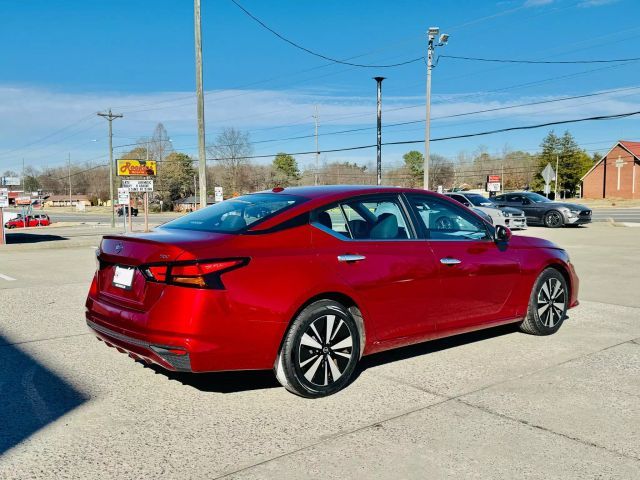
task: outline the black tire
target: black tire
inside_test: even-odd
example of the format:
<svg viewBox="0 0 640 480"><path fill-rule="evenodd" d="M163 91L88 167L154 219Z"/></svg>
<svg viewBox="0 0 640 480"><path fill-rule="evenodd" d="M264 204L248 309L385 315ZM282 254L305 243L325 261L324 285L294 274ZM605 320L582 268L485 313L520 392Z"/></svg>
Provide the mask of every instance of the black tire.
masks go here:
<svg viewBox="0 0 640 480"><path fill-rule="evenodd" d="M306 398L317 398L327 396L337 392L348 385L360 356L360 335L356 323L345 307L339 303L331 300L320 300L309 305L296 316L286 334L274 368L278 381L290 392Z"/></svg>
<svg viewBox="0 0 640 480"><path fill-rule="evenodd" d="M534 335L550 335L556 332L560 327L565 319L569 301L569 292L565 278L559 271L553 268L546 268L539 276L534 284L530 298L526 317L520 326L521 331Z"/></svg>
<svg viewBox="0 0 640 480"><path fill-rule="evenodd" d="M559 228L564 226L564 218L561 212L555 210L551 210L546 212L544 216L544 225L549 228Z"/></svg>

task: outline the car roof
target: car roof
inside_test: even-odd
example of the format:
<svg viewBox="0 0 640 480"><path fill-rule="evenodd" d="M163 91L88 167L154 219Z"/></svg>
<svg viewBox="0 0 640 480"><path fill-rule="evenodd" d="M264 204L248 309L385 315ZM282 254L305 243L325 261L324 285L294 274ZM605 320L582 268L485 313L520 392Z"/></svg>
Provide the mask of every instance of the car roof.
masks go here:
<svg viewBox="0 0 640 480"><path fill-rule="evenodd" d="M326 185L321 186L312 186L277 188L256 193L271 193L296 196L304 198L306 201L273 217L261 222L251 229L255 231L265 230L296 216L323 205L342 200L355 196L365 195L386 194L390 193L394 194L409 193L428 195L443 198L447 198L449 202L454 201L438 193L421 189L416 189L401 187L362 185Z"/></svg>

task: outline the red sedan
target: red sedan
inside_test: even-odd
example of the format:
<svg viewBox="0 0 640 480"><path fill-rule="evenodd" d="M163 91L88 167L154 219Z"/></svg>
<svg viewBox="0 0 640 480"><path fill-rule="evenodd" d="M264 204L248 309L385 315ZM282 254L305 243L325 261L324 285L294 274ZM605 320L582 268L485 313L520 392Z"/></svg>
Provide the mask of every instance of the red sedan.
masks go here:
<svg viewBox="0 0 640 480"><path fill-rule="evenodd" d="M441 195L420 190L379 187L331 186L276 189L231 199L171 221L151 233L105 236L98 251L98 266L86 303L86 321L101 340L134 358L155 363L167 369L191 372L258 369L273 369L279 381L291 392L307 397L327 396L347 386L361 356L402 346L507 323L518 323L523 331L537 335L549 335L559 330L568 309L578 304L578 279L565 251L549 241L521 236L512 238L506 226L493 227L465 207Z"/></svg>
<svg viewBox="0 0 640 480"><path fill-rule="evenodd" d="M51 221L48 215L44 214L37 214L33 215L28 215L25 217L20 216L14 219L10 220L5 223L5 228L9 229L18 228L30 227L47 226L51 224Z"/></svg>

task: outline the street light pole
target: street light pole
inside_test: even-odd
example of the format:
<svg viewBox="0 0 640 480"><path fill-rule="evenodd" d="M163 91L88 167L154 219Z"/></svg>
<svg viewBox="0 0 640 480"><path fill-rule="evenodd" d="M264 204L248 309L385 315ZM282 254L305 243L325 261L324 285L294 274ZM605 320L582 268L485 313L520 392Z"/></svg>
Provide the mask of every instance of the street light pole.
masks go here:
<svg viewBox="0 0 640 480"><path fill-rule="evenodd" d="M382 185L382 160L381 155L382 133L382 121L381 123L382 113L381 105L382 97L382 81L386 78L378 76L373 78L377 81L377 161L376 165L377 169L377 185Z"/></svg>
<svg viewBox="0 0 640 480"><path fill-rule="evenodd" d="M194 0L194 23L195 45L196 81L197 107L198 135L199 169L200 197L200 207L204 209L207 205L206 165L205 132L204 109L203 84L202 59L201 22L200 0Z"/></svg>
<svg viewBox="0 0 640 480"><path fill-rule="evenodd" d="M315 121L315 144L316 148L315 161L314 184L317 186L319 182L319 161L318 126L318 108L316 104L315 109L315 113L313 117Z"/></svg>
<svg viewBox="0 0 640 480"><path fill-rule="evenodd" d="M114 187L114 165L113 160L112 129L112 121L117 118L123 118L123 114L113 114L110 108L107 113L97 113L97 115L103 117L107 119L109 123L109 169L110 197L112 212L111 227L115 229L115 210Z"/></svg>
<svg viewBox="0 0 640 480"><path fill-rule="evenodd" d="M426 111L425 134L425 147L424 170L424 181L423 188L429 191L429 176L430 150L431 96L431 80L433 64L433 55L436 46L444 46L448 42L449 34L442 34L437 44L435 40L439 33L439 27L430 27L428 31L427 73L426 88Z"/></svg>

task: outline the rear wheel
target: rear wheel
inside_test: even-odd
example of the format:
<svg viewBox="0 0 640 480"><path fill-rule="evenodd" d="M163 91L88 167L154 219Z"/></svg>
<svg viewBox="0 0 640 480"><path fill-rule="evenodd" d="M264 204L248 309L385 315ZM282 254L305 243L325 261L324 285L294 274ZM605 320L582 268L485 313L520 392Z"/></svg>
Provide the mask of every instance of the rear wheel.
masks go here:
<svg viewBox="0 0 640 480"><path fill-rule="evenodd" d="M530 297L527 316L519 328L524 332L535 335L549 335L555 333L561 326L565 318L569 300L568 290L566 281L562 274L557 270L553 268L547 268L540 275L536 281Z"/></svg>
<svg viewBox="0 0 640 480"><path fill-rule="evenodd" d="M315 398L330 395L344 388L349 382L360 356L360 338L356 323L343 305L331 300L320 300L309 305L298 314L286 335L275 366L275 373L280 383L291 392L304 397Z"/></svg>
<svg viewBox="0 0 640 480"><path fill-rule="evenodd" d="M564 219L562 215L559 211L555 210L551 210L545 214L544 219L545 226L552 228L558 228L564 226Z"/></svg>

